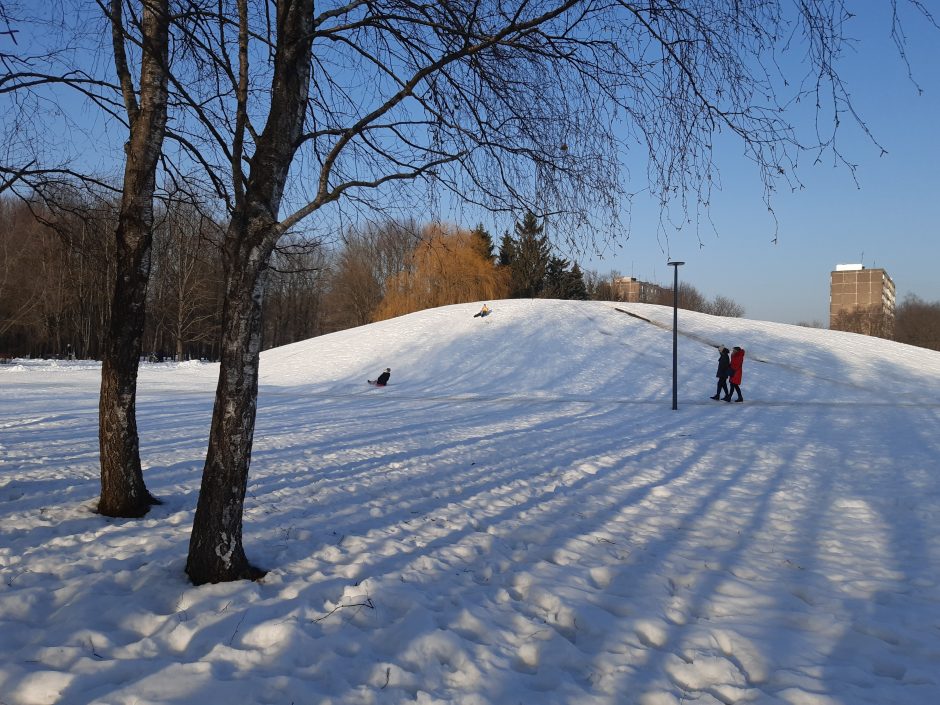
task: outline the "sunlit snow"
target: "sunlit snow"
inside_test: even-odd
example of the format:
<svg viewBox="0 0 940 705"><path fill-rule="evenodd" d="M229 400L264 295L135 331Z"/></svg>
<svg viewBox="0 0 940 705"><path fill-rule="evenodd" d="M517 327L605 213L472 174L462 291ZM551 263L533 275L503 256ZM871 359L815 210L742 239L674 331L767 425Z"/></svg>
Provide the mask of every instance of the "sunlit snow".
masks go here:
<svg viewBox="0 0 940 705"><path fill-rule="evenodd" d="M244 542L250 561L270 571L262 581L192 587L183 572L205 452L218 367L208 363L144 364L139 374L138 420L147 487L165 502L141 520L110 520L93 513L98 493L97 395L101 371L95 363L18 360L0 366L0 697L2 705L370 704L374 703L712 705L935 705L940 692L940 353L852 334L679 312L679 410L671 411L672 310L664 307L596 302L496 301L488 318L473 318L481 302L435 309L267 351L262 354L258 419L245 509ZM746 348L742 404L713 402L718 344ZM379 389L365 384L390 366L391 385Z"/></svg>

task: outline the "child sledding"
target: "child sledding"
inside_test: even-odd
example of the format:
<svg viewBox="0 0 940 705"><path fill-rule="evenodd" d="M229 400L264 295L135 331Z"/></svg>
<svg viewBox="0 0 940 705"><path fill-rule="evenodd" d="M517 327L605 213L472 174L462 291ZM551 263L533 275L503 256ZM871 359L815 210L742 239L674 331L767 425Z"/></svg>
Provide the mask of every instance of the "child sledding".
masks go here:
<svg viewBox="0 0 940 705"><path fill-rule="evenodd" d="M369 384L374 386L383 387L387 385L390 377L390 368L386 368L386 370L378 376L378 378L374 380L367 380Z"/></svg>

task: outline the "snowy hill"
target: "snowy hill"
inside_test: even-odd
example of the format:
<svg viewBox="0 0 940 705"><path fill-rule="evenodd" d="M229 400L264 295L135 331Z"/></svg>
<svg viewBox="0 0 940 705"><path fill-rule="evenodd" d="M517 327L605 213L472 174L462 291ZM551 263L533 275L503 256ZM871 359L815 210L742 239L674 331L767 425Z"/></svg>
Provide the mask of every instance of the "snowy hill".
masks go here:
<svg viewBox="0 0 940 705"><path fill-rule="evenodd" d="M672 309L656 305L536 300L498 301L497 314L482 320L472 318L479 304L442 307L269 351L263 354L262 383L287 386L309 385L331 392L362 392L361 381L392 365L394 385L406 385L409 395L445 392L449 394L560 397L581 395L620 400L661 400L663 392L671 394ZM903 396L904 400L933 402L940 398L940 353L859 335L762 322L723 318L680 311L680 394L700 403L716 369L715 345L739 345L748 351L746 386L754 390L752 397L764 401L848 401L846 394L872 399Z"/></svg>
<svg viewBox="0 0 940 705"><path fill-rule="evenodd" d="M97 365L23 361L0 368L0 704L306 703L617 704L933 705L940 694L940 354L858 335L680 312L679 411L671 411L672 310L664 307L600 302L497 301L489 318L472 318L480 303L439 308L267 351L262 355L258 421L245 520L245 547L252 562L271 570L263 582L191 587L183 573L218 368L208 363L146 365L140 370L139 424L147 487L167 502L141 521L106 520L91 512L97 497ZM718 343L745 347L744 404L712 402ZM391 366L391 385L381 390L364 383Z"/></svg>

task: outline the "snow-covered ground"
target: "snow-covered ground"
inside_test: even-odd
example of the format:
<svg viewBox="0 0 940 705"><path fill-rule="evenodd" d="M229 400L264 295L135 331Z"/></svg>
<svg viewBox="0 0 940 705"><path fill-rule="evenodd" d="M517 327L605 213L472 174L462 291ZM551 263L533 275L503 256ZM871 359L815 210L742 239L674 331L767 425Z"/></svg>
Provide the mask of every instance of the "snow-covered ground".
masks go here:
<svg viewBox="0 0 940 705"><path fill-rule="evenodd" d="M76 704L150 705L457 703L464 705L625 704L935 705L940 692L940 354L857 335L680 312L679 411L671 411L672 310L664 307L594 302L497 301L489 318L473 319L479 303L435 309L268 351L262 355L262 383L243 539L251 561L270 571L264 581L192 587L183 571L207 437L217 366L199 363L143 365L137 413L147 487L165 501L142 520L109 520L93 513L98 491L96 422L99 369L94 363L22 361L0 366L0 701L1 705ZM747 348L742 404L713 402L716 343ZM380 390L364 384L389 365L392 385Z"/></svg>

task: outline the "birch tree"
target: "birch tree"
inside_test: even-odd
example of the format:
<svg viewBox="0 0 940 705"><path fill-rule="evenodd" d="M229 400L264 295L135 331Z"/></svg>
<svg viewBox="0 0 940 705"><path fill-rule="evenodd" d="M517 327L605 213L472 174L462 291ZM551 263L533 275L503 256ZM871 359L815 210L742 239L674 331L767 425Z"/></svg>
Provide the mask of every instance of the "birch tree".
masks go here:
<svg viewBox="0 0 940 705"><path fill-rule="evenodd" d="M9 189L27 200L38 198L55 208L60 193L69 193L77 188L119 195L120 202L115 233L116 267L111 296L110 316L102 356L102 377L99 404L99 435L101 490L98 511L106 516L140 517L157 501L146 488L141 468L136 420L136 388L150 266L156 174L166 128L168 105L167 81L171 17L168 0L97 0L96 14L90 16L82 3L40 4L14 2L4 7L3 20L13 27L18 46L11 52L0 51L0 92L5 131L5 149L0 164L0 189ZM60 119L75 130L64 134L86 135L90 128L71 115L76 98L107 123L118 122L127 133L119 187L110 173L95 173L88 155L97 145L80 146L63 139ZM114 76L104 75L97 60L96 36L82 20L107 21Z"/></svg>
<svg viewBox="0 0 940 705"><path fill-rule="evenodd" d="M137 86L132 75L125 44L128 40L124 11L124 0L110 0L110 18L114 63L121 90L129 128L122 192L116 232L116 274L112 299L111 314L102 362L102 377L99 404L99 438L101 469L101 492L98 511L107 516L134 517L144 515L157 500L146 488L141 468L136 417L137 373L142 350L146 296L150 273L153 232L153 201L156 173L166 129L167 113L168 54L170 18L168 0L141 0L140 70Z"/></svg>

